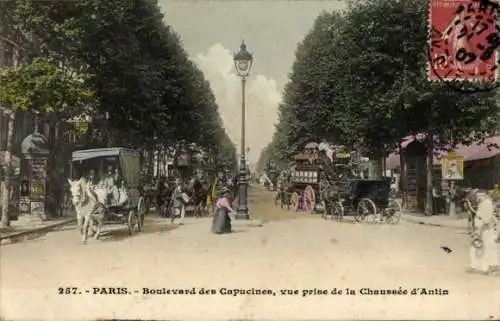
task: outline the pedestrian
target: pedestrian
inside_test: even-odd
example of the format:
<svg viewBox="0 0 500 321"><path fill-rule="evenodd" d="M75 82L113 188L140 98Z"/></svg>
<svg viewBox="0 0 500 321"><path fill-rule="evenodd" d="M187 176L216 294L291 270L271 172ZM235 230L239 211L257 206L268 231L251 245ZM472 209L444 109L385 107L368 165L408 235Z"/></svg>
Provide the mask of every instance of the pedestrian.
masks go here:
<svg viewBox="0 0 500 321"><path fill-rule="evenodd" d="M239 175L235 174L232 179L233 195L233 199L238 197L239 187L238 180L238 176Z"/></svg>
<svg viewBox="0 0 500 321"><path fill-rule="evenodd" d="M171 223L173 223L175 218L178 217L180 218L179 224L182 225L184 220L185 214L185 206L187 202L186 198L187 196L183 191L182 182L180 178L175 179L175 188L172 195L173 208L174 212L172 217L171 219Z"/></svg>
<svg viewBox="0 0 500 321"><path fill-rule="evenodd" d="M495 208L491 197L487 193L474 189L466 196L466 206L473 216L474 222L474 229L471 236L470 261L470 266L467 272L471 273L475 272L484 273L490 275L498 275L500 271L500 260L498 250L499 235L496 229L498 223L494 214Z"/></svg>
<svg viewBox="0 0 500 321"><path fill-rule="evenodd" d="M158 208L159 216L163 217L167 216L168 212L167 206L169 205L168 200L170 195L166 195L168 194L168 187L166 177L162 176L161 176L156 186L155 185L156 195L156 203Z"/></svg>
<svg viewBox="0 0 500 321"><path fill-rule="evenodd" d="M216 204L217 210L213 218L212 223L212 232L216 234L224 234L232 232L231 219L229 213L234 211L231 205L231 200L229 194L229 188L224 187L219 192L220 196Z"/></svg>

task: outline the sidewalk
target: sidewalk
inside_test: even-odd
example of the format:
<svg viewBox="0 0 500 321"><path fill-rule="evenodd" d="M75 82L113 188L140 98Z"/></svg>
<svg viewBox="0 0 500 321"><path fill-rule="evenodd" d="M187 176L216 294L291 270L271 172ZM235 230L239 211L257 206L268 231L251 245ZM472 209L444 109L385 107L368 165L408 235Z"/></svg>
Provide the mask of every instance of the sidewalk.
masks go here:
<svg viewBox="0 0 500 321"><path fill-rule="evenodd" d="M431 216L427 216L421 213L413 212L405 212L402 216L403 220L416 224L428 225L431 226L452 228L459 229L468 229L468 221L467 216L461 215L457 215L457 217L453 218L446 214L437 215Z"/></svg>
<svg viewBox="0 0 500 321"><path fill-rule="evenodd" d="M47 220L43 221L37 218L32 217L28 215L21 216L15 221L11 221L11 226L7 228L0 228L0 244L8 243L14 239L24 238L31 234L45 233L53 229L59 228L63 226L71 223L76 221L75 217L69 216Z"/></svg>

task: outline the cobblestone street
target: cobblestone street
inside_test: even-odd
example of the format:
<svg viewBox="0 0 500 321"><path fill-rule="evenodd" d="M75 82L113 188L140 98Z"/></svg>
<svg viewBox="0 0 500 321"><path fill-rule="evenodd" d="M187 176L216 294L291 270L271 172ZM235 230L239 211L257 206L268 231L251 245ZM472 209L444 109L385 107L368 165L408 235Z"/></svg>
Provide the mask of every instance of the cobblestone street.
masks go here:
<svg viewBox="0 0 500 321"><path fill-rule="evenodd" d="M1 247L1 315L5 320L122 318L161 319L319 319L381 319L483 319L500 317L500 278L465 274L468 263L468 235L462 230L413 224L403 220L399 225L363 225L344 222L324 221L318 216L302 213L288 213L272 206L272 194L257 188L252 188L250 198L251 212L265 223L262 227L249 227L233 221L234 234L218 236L210 233L210 219L188 219L183 226L170 226L167 221L148 218L145 232L128 237L125 226L105 226L106 230L113 229L99 241L92 240L86 245L81 245L73 226L26 241ZM143 295L143 288L158 289L193 289L197 292L202 288L217 290L216 295ZM275 295L220 295L219 288L236 289L272 289ZM407 290L407 295L368 295L372 290ZM126 287L128 295L103 295L110 290L94 289L104 287ZM58 288L76 288L76 294L58 295ZM433 290L435 295L423 295L422 288ZM342 290L342 294L332 295L334 288ZM346 288L354 290L356 294L346 295ZM447 253L440 246L449 247L453 252ZM419 288L417 296L410 293L414 288ZM302 291L309 289L308 295L304 297ZM327 289L328 295L319 294Z"/></svg>

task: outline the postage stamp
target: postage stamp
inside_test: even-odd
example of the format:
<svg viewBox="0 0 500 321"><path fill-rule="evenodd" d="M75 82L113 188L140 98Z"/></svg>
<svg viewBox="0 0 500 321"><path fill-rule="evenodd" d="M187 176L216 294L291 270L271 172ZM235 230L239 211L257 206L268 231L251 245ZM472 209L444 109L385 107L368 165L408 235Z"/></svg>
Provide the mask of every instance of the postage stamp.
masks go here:
<svg viewBox="0 0 500 321"><path fill-rule="evenodd" d="M500 40L498 32L499 28L496 23L498 2L479 0L429 0L429 54L428 79L432 81L450 81L457 80L491 82L497 79L497 48L500 44Z"/></svg>

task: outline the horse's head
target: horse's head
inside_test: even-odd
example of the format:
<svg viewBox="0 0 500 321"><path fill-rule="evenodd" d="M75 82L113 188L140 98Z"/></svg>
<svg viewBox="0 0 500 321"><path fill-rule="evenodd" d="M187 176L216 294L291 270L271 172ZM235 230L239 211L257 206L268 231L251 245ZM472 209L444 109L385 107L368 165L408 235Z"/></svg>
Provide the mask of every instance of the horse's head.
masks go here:
<svg viewBox="0 0 500 321"><path fill-rule="evenodd" d="M74 206L80 205L82 203L83 195L82 179L76 180L74 180L68 179L70 194L71 192L72 202Z"/></svg>

